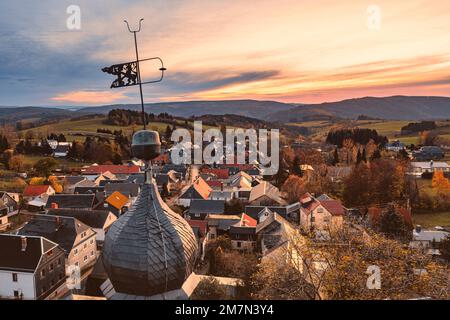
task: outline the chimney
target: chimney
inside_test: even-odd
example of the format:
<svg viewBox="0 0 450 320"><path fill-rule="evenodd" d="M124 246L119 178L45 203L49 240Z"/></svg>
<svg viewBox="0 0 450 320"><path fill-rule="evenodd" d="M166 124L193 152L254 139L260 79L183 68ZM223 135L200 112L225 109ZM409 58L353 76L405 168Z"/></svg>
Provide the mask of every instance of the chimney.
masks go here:
<svg viewBox="0 0 450 320"><path fill-rule="evenodd" d="M22 252L26 251L27 245L27 238L23 236L21 238L21 250Z"/></svg>
<svg viewBox="0 0 450 320"><path fill-rule="evenodd" d="M224 187L223 186L223 182L221 182L221 191L223 191Z"/></svg>
<svg viewBox="0 0 450 320"><path fill-rule="evenodd" d="M54 202L52 202L51 205L51 209L58 209L58 204Z"/></svg>
<svg viewBox="0 0 450 320"><path fill-rule="evenodd" d="M422 229L421 225L416 225L415 231L417 232L415 233L420 233Z"/></svg>

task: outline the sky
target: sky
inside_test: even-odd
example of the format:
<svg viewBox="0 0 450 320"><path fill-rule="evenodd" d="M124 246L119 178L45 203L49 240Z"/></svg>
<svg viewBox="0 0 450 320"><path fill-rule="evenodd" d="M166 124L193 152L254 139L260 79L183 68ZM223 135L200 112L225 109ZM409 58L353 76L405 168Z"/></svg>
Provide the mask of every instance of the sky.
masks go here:
<svg viewBox="0 0 450 320"><path fill-rule="evenodd" d="M133 34L129 33L123 20L127 19L133 29L143 17L142 31L138 35L140 58L162 57L167 71L163 82L144 86L145 102L155 102L197 100L254 99L299 103L317 103L369 96L413 95L436 96L450 96L450 0L374 0L368 1L358 0L166 0L19 0L0 2L0 106L83 106L125 103L139 103L138 87L109 89L114 76L103 73L100 68L135 59ZM67 8L73 4L80 8L80 30L72 30L67 27ZM144 80L153 80L157 75L158 65L143 62L141 67Z"/></svg>

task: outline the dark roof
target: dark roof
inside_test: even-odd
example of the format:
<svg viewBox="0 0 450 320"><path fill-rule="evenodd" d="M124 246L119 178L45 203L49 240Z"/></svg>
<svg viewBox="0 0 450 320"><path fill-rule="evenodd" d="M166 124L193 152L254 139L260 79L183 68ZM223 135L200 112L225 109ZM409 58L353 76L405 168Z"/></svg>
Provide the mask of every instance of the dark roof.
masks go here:
<svg viewBox="0 0 450 320"><path fill-rule="evenodd" d="M300 205L299 203L295 203L287 206L246 206L245 209L245 213L247 214L254 219L258 219L258 214L265 208L269 209L270 211L275 212L285 218L288 218L290 213L296 211L300 210Z"/></svg>
<svg viewBox="0 0 450 320"><path fill-rule="evenodd" d="M110 212L106 210L89 210L67 209L48 209L48 215L57 216L72 217L80 221L90 227L100 229L104 226L107 221Z"/></svg>
<svg viewBox="0 0 450 320"><path fill-rule="evenodd" d="M56 203L60 209L65 208L74 208L85 209L92 208L94 204L95 195L85 194L74 195L68 194L60 194L56 195L51 195L48 199L45 208L47 209L51 208L52 203Z"/></svg>
<svg viewBox="0 0 450 320"><path fill-rule="evenodd" d="M68 152L70 148L70 146L68 145L59 145L55 148L54 153L60 152L61 153L68 153Z"/></svg>
<svg viewBox="0 0 450 320"><path fill-rule="evenodd" d="M89 229L87 225L76 219L71 217L61 217L42 215L34 215L32 219L24 225L22 229L20 229L18 233L19 235L34 236L39 236L44 237L58 244L66 251L67 256L72 249L77 235Z"/></svg>
<svg viewBox="0 0 450 320"><path fill-rule="evenodd" d="M105 269L116 292L121 293L140 296L150 296L173 290L180 289L193 270L198 251L197 240L189 224L178 214L172 211L162 200L154 183L144 185L138 197L128 212L120 217L111 227L106 235L103 250L103 260Z"/></svg>
<svg viewBox="0 0 450 320"><path fill-rule="evenodd" d="M128 182L142 185L145 181L145 176L142 172L142 174L134 174L129 176L126 180L126 182Z"/></svg>
<svg viewBox="0 0 450 320"><path fill-rule="evenodd" d="M0 246L1 250L0 259L0 269L7 270L28 271L33 272L38 267L42 254L57 247L57 243L53 243L46 239L41 237L27 236L25 237L27 242L25 251L22 251L22 237L17 235L0 234Z"/></svg>
<svg viewBox="0 0 450 320"><path fill-rule="evenodd" d="M193 199L190 203L189 213L193 213L193 214L197 213L214 214L223 214L225 210L225 201L223 200L201 200Z"/></svg>
<svg viewBox="0 0 450 320"><path fill-rule="evenodd" d="M99 192L103 192L105 188L100 186L96 187L75 187L74 192L74 194L95 194Z"/></svg>
<svg viewBox="0 0 450 320"><path fill-rule="evenodd" d="M99 186L104 187L109 184L117 184L128 183L128 181L126 180L109 180L105 179L107 180L102 180L99 182Z"/></svg>
<svg viewBox="0 0 450 320"><path fill-rule="evenodd" d="M185 175L187 171L187 167L184 165L167 164L163 166L161 170L161 173L167 173L172 170L176 172L183 173L181 174Z"/></svg>
<svg viewBox="0 0 450 320"><path fill-rule="evenodd" d="M139 193L140 186L139 184L129 183L115 183L113 184L106 184L105 187L105 192L107 196L108 196L117 191L129 197L136 197Z"/></svg>
<svg viewBox="0 0 450 320"><path fill-rule="evenodd" d="M66 176L64 179L64 183L69 185L73 185L85 180L86 180L86 178L82 176Z"/></svg>

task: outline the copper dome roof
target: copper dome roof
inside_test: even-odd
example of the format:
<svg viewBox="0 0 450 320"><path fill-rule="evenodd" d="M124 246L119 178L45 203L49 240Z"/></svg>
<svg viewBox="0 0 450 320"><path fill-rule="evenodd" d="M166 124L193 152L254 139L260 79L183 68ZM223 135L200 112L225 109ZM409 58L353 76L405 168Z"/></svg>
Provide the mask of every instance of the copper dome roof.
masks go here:
<svg viewBox="0 0 450 320"><path fill-rule="evenodd" d="M184 282L193 271L194 265L198 250L197 242L191 227L181 216L175 213L163 202L154 183L145 183L134 204L127 213L119 218L111 227L106 235L103 250L103 261L105 269L114 288L118 292L140 296L150 296L181 288Z"/></svg>

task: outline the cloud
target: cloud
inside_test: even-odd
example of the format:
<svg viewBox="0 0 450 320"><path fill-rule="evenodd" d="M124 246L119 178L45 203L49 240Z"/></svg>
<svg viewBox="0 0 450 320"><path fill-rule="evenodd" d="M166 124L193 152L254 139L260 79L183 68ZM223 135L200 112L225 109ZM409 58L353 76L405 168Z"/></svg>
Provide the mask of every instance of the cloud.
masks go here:
<svg viewBox="0 0 450 320"><path fill-rule="evenodd" d="M72 92L63 93L51 98L50 100L60 102L78 104L108 104L123 100L129 98L121 92L101 91L74 91Z"/></svg>

